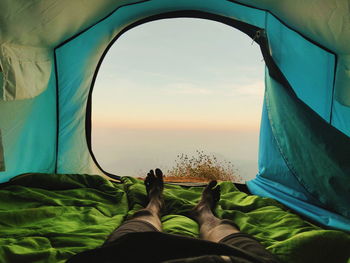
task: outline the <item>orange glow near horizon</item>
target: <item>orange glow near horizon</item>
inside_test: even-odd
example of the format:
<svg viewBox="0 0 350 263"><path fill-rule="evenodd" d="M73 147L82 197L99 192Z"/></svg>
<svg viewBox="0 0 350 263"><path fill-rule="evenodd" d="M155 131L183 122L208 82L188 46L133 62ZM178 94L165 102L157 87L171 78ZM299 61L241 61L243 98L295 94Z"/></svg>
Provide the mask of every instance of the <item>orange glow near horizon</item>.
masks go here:
<svg viewBox="0 0 350 263"><path fill-rule="evenodd" d="M161 120L113 120L115 121L99 119L99 120L93 122L94 127L99 128L113 128L124 129L147 130L173 130L171 131L180 130L192 130L215 131L259 131L259 125L255 124L258 122L251 122L251 120L247 120L246 122L228 122L212 121L214 122L206 121L195 121L197 122L189 121Z"/></svg>

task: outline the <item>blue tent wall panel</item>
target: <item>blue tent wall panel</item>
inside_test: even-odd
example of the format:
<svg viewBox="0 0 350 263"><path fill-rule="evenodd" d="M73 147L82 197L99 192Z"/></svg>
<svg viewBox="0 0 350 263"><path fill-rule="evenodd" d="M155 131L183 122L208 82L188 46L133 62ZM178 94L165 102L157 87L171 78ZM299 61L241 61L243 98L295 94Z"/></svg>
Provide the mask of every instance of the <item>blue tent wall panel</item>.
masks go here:
<svg viewBox="0 0 350 263"><path fill-rule="evenodd" d="M0 101L0 121L2 133L4 157L6 170L0 173L0 183L5 182L17 175L31 172L54 173L56 157L56 131L57 127L56 116L56 94L55 75L52 73L47 89L35 98L15 101ZM16 118L11 117L16 113Z"/></svg>
<svg viewBox="0 0 350 263"><path fill-rule="evenodd" d="M299 98L307 104L322 117L329 122L330 117L333 93L333 87L335 60L335 56L303 38L302 36L288 28L279 21L273 15L268 15L266 30L270 46L271 54L277 64L289 82Z"/></svg>

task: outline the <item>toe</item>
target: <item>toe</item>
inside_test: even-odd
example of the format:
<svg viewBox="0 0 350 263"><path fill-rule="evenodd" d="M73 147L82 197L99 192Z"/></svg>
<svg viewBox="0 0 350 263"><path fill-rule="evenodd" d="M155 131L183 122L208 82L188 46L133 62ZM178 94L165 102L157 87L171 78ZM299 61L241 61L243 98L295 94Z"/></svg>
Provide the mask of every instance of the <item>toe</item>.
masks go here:
<svg viewBox="0 0 350 263"><path fill-rule="evenodd" d="M219 186L218 184L214 190L213 188L214 194L214 201L217 202L220 200L221 192L220 184Z"/></svg>
<svg viewBox="0 0 350 263"><path fill-rule="evenodd" d="M217 185L217 181L215 180L214 180L210 181L210 183L208 184L208 188L211 189L212 189Z"/></svg>
<svg viewBox="0 0 350 263"><path fill-rule="evenodd" d="M155 173L158 178L162 178L163 176L163 172L158 168L156 168Z"/></svg>
<svg viewBox="0 0 350 263"><path fill-rule="evenodd" d="M214 187L216 186L217 182L218 181L213 180L209 182L209 183L205 188L203 192L204 195L206 195L212 192Z"/></svg>
<svg viewBox="0 0 350 263"><path fill-rule="evenodd" d="M147 175L145 180L144 183L146 187L147 192L149 192L151 186L155 180L156 179L154 174L152 169Z"/></svg>
<svg viewBox="0 0 350 263"><path fill-rule="evenodd" d="M163 182L163 174L162 172L158 167L155 171L157 180L159 185L160 186L162 187L164 183Z"/></svg>
<svg viewBox="0 0 350 263"><path fill-rule="evenodd" d="M152 169L147 175L145 182L146 181L148 181L150 183L156 179L156 178L154 174Z"/></svg>

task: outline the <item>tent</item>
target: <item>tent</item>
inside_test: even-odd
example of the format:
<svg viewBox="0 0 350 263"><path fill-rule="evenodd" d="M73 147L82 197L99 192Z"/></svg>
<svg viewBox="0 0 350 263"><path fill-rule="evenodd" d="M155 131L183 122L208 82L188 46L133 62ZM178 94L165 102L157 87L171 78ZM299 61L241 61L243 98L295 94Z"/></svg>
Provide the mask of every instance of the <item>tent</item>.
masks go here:
<svg viewBox="0 0 350 263"><path fill-rule="evenodd" d="M31 1L19 0L1 0L0 5L0 67L0 182L5 183L15 176L25 173L70 174L96 174L106 177L119 178L104 171L93 155L91 144L91 105L94 83L100 66L111 45L125 32L140 24L159 19L182 17L191 17L209 19L224 23L240 30L259 44L266 64L264 104L262 114L259 153L259 169L256 178L246 183L250 192L261 196L272 197L300 214L329 227L350 231L350 45L350 9L348 0L332 1L328 0L306 1L286 0L282 1L260 0L147 0L140 1L124 0Z"/></svg>

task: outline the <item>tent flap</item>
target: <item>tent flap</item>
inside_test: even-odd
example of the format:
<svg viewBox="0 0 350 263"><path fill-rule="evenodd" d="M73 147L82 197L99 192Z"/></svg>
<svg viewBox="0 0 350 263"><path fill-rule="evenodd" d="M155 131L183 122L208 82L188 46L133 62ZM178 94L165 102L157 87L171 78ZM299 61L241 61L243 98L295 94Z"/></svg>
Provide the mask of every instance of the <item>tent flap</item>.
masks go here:
<svg viewBox="0 0 350 263"><path fill-rule="evenodd" d="M288 92L288 88L281 85L267 74L266 77L266 91L268 115L273 133L280 151L289 169L307 191L319 200L328 209L350 218L350 212L348 204L350 197L350 141L348 137L336 129L321 118L303 102L295 97L292 92Z"/></svg>

